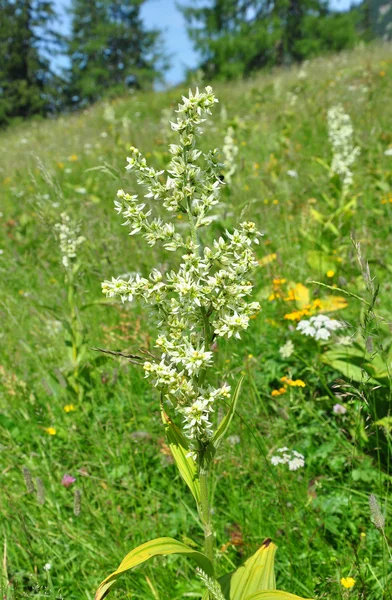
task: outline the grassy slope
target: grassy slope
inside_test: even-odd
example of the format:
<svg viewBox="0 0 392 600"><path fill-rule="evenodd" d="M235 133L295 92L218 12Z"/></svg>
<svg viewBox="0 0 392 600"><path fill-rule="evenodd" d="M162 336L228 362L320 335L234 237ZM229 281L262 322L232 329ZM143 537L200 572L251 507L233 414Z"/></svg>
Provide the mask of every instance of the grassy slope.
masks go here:
<svg viewBox="0 0 392 600"><path fill-rule="evenodd" d="M371 443L379 430L367 420L361 402L353 398L346 418L334 417L332 385L339 373L321 365L314 345L295 334L283 315L294 308L283 301L268 301L274 276L308 285L311 294L325 296L325 290L306 282L312 280L338 285L359 295L366 291L349 235L353 234L381 284L377 310L387 321L391 314L391 158L383 153L392 144L391 123L392 47L372 48L329 59L320 59L305 66L306 77L299 77L297 69L259 76L250 82L213 87L220 101L206 130L204 147L221 147L229 123L234 125L239 146L239 166L232 185L224 190L225 204L214 234L235 223L240 213L255 221L265 233L258 258L269 257L256 273L256 291L264 310L242 341L220 346L219 377L231 370L234 381L242 371L248 373L240 409L243 419L235 422L232 433L239 436L242 443L223 446L216 465L215 510L221 572L229 570L269 535L278 543L277 572L279 587L306 596L341 598L340 576L352 575L358 580L349 597L380 598L380 587L387 589L385 558L379 536L369 521L367 499L370 491L386 498L389 478L378 467L379 456ZM87 351L90 384L80 404L65 383L68 364L63 328L56 323L68 314L64 275L53 227L63 209L80 222L86 241L79 253L78 305L101 301L100 280L122 273L168 265L172 258L157 248L147 251L138 239L130 238L113 211L112 201L119 186L132 192L135 184L124 168L128 145L138 146L155 165L165 165L170 132L162 112L177 105L179 89L164 93L132 96L112 103L116 122L109 123L102 104L71 117L22 125L3 133L0 163L1 225L0 231L1 315L0 405L1 465L0 526L5 539L8 574L14 585L9 598L92 598L96 585L133 546L155 536L168 535L202 541L192 499L177 476L164 443L156 396L133 366L113 359L94 364L95 353ZM134 306L94 305L81 312L87 344L125 351L150 344L154 330L145 312ZM340 101L351 116L361 154L354 167L354 186L343 204L324 164L332 160L326 125L326 110ZM113 597L123 598L126 588L136 598L183 598L202 589L184 561L162 560L127 578ZM294 474L271 468L266 454L284 444L305 453L308 466ZM23 465L43 481L47 493L44 506L38 504L35 494L27 494L22 474ZM79 517L73 515L73 489L60 486L64 472L75 475L82 494L82 509ZM356 336L363 308L352 299L341 315L349 324L348 335ZM273 400L270 393L287 373L306 382L306 388L294 388ZM295 341L296 356L283 361L277 349L288 339ZM240 526L244 544L224 546ZM388 327L381 328L380 337L388 343ZM73 403L77 410L66 413L63 406ZM287 176L289 168L298 171L297 179ZM43 430L50 426L57 428L53 437ZM49 561L53 568L47 573L42 568ZM358 386L365 396L369 388Z"/></svg>

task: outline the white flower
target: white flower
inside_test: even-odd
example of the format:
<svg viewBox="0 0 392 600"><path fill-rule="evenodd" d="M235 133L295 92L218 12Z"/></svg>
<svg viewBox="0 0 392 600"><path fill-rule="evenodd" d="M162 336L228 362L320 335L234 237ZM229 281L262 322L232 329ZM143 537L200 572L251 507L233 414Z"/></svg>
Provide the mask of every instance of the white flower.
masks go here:
<svg viewBox="0 0 392 600"><path fill-rule="evenodd" d="M225 168L225 180L230 186L233 176L237 169L237 163L236 161L238 153L238 147L235 142L234 137L234 129L230 126L227 131L226 135L224 139L224 144L222 149L224 158Z"/></svg>
<svg viewBox="0 0 392 600"><path fill-rule="evenodd" d="M319 315L311 317L310 320L301 320L298 324L296 329L304 335L310 336L317 340L328 340L331 334L331 331L335 331L344 327L344 324L337 320L331 319L325 315L319 314Z"/></svg>
<svg viewBox="0 0 392 600"><path fill-rule="evenodd" d="M346 191L353 182L353 175L350 167L352 166L360 152L359 147L355 147L353 141L353 128L349 114L345 113L341 104L331 107L328 111L328 133L333 152L333 156L331 166L331 174L337 174L342 178L343 190Z"/></svg>
<svg viewBox="0 0 392 600"><path fill-rule="evenodd" d="M296 329L302 333L304 335L314 337L316 330L311 324L310 321L306 320L301 320L298 324Z"/></svg>
<svg viewBox="0 0 392 600"><path fill-rule="evenodd" d="M388 156L392 156L392 148L387 148L389 149L385 150L384 155Z"/></svg>
<svg viewBox="0 0 392 600"><path fill-rule="evenodd" d="M288 462L289 468L290 471L294 471L305 466L305 462L303 457L294 457L293 459Z"/></svg>
<svg viewBox="0 0 392 600"><path fill-rule="evenodd" d="M346 407L338 403L333 406L333 410L334 414L338 415L342 415L346 413L347 411Z"/></svg>
<svg viewBox="0 0 392 600"><path fill-rule="evenodd" d="M241 440L239 436L237 435L232 435L227 437L227 442L230 446L234 446L240 444Z"/></svg>
<svg viewBox="0 0 392 600"><path fill-rule="evenodd" d="M51 563L46 563L43 567L43 568L45 571L49 571L50 570L52 566Z"/></svg>
<svg viewBox="0 0 392 600"><path fill-rule="evenodd" d="M284 358L288 358L293 354L294 350L294 345L292 341L288 340L284 345L279 348L279 352L283 359Z"/></svg>
<svg viewBox="0 0 392 600"><path fill-rule="evenodd" d="M305 466L305 461L303 455L295 450L290 450L286 447L278 449L276 455L271 457L270 461L272 465L276 466L280 464L287 464L290 471L295 471Z"/></svg>
<svg viewBox="0 0 392 600"><path fill-rule="evenodd" d="M145 375L161 393L164 399L184 420L184 430L190 441L190 452L193 456L213 434L212 414L216 403L225 401L230 395L230 387L226 384L216 387L205 387L206 373L212 366L214 358L213 346L216 336L239 338L241 332L248 327L250 318L260 310L259 303L249 301L253 286L250 280L256 262L252 244L257 244L260 234L253 222L242 222L234 231L227 231L208 248L201 239L201 230L213 221L212 209L219 201L222 166L218 161L218 149L206 153L197 148L197 141L202 132L200 126L216 100L211 88L207 87L204 92L197 90L184 98L177 111L178 118L171 124L173 135L177 137L169 146L171 159L166 172L152 168L137 148L131 147L126 169L134 171L139 185L143 188L144 201L122 190L118 191L115 207L116 212L123 217L125 226L129 228L130 235L141 235L150 247L160 242L167 250L178 253L178 260L171 263L177 267L164 272L153 269L147 278L135 273L102 282L102 291L108 298L119 297L123 301L142 300L153 308L158 320L159 334L156 341L157 356L143 363ZM166 221L161 217L151 218L155 202L159 210L166 209ZM231 149L234 166L236 152Z"/></svg>
<svg viewBox="0 0 392 600"><path fill-rule="evenodd" d="M298 178L298 174L296 170L288 170L287 173L287 175L293 178Z"/></svg>
<svg viewBox="0 0 392 600"><path fill-rule="evenodd" d="M62 263L65 268L69 268L72 263L77 259L77 248L85 241L84 237L79 235L79 226L72 224L70 217L64 212L61 215L61 223L55 224L54 228L58 235L60 244L60 248L62 255Z"/></svg>

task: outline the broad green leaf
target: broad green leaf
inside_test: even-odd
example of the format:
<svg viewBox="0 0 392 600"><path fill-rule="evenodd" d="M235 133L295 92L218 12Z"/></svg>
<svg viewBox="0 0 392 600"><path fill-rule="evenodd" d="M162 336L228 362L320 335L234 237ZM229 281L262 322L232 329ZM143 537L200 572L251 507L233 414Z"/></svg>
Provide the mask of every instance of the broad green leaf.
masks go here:
<svg viewBox="0 0 392 600"><path fill-rule="evenodd" d="M243 600L249 595L264 590L274 590L276 587L274 571L274 557L277 547L272 543L270 539L266 539L254 555L247 559L245 563L234 572L226 575L219 579L224 596L229 600Z"/></svg>
<svg viewBox="0 0 392 600"><path fill-rule="evenodd" d="M189 450L187 440L180 430L170 418L164 410L162 410L162 419L165 425L168 444L176 464L182 477L188 486L194 497L197 503L200 503L200 486L197 474L197 467L194 459L190 456L188 456Z"/></svg>
<svg viewBox="0 0 392 600"><path fill-rule="evenodd" d="M214 434L212 442L216 450L217 449L228 430L236 409L241 388L244 377L243 375L237 384L233 394L231 404L229 409L227 413L220 423L218 428L215 434Z"/></svg>
<svg viewBox="0 0 392 600"><path fill-rule="evenodd" d="M101 600L106 597L112 587L123 573L145 562L154 556L178 554L186 556L194 560L199 567L209 576L213 577L213 567L211 562L205 555L174 539L169 537L155 539L145 543L132 550L123 560L116 571L114 572L101 583L95 595L94 600Z"/></svg>
<svg viewBox="0 0 392 600"><path fill-rule="evenodd" d="M309 599L304 599L298 596L287 592L276 590L267 590L258 592L246 597L244 600L311 600Z"/></svg>
<svg viewBox="0 0 392 600"><path fill-rule="evenodd" d="M326 353L322 358L323 362L324 362L343 374L348 379L360 383L378 384L378 381L369 375L370 365L363 363L361 367L354 363L356 362L355 357L347 360L336 358L332 358Z"/></svg>

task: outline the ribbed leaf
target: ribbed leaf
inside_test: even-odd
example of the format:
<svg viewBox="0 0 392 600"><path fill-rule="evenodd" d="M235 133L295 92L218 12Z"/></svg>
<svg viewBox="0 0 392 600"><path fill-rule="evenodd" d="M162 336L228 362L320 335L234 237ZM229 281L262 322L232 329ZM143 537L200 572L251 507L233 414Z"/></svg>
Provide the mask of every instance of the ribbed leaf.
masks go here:
<svg viewBox="0 0 392 600"><path fill-rule="evenodd" d="M165 412L162 409L162 419L165 425L168 444L176 464L182 477L188 486L194 497L197 503L200 503L200 487L199 480L197 476L197 467L193 458L188 456L189 450L187 440L180 430Z"/></svg>
<svg viewBox="0 0 392 600"><path fill-rule="evenodd" d="M172 538L165 537L155 539L141 545L130 552L123 560L116 571L114 572L101 583L95 595L95 600L101 600L106 597L112 587L123 573L139 565L155 556L162 555L181 554L193 559L202 570L210 576L213 576L213 566L209 559L203 554Z"/></svg>
<svg viewBox="0 0 392 600"><path fill-rule="evenodd" d="M270 539L266 539L256 553L252 556L240 567L234 572L226 575L219 579L224 596L229 600L243 600L252 594L265 590L275 590L276 586L274 571L274 557L277 547L272 543Z"/></svg>
<svg viewBox="0 0 392 600"><path fill-rule="evenodd" d="M256 592L256 593L246 597L244 600L307 600L287 592L276 590L264 590L266 591Z"/></svg>
<svg viewBox="0 0 392 600"><path fill-rule="evenodd" d="M227 432L235 412L242 384L244 377L242 376L239 381L234 391L230 407L227 413L221 422L212 440L215 450L219 445L223 438Z"/></svg>

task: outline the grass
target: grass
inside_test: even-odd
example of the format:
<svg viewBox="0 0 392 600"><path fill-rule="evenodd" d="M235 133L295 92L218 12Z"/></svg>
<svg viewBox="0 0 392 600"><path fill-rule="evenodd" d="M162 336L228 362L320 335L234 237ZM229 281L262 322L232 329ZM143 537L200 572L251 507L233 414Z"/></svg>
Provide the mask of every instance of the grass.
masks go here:
<svg viewBox="0 0 392 600"><path fill-rule="evenodd" d="M252 219L265 234L259 252L255 295L264 309L240 341L219 345L217 378L230 375L232 385L243 373L247 374L239 408L229 439L217 455L214 485L214 509L220 572L229 571L269 536L277 543L277 586L306 597L375 600L392 597L392 579L387 544L372 523L368 500L373 492L387 513L390 483L391 405L391 370L392 157L384 154L392 145L392 47L372 46L351 53L314 61L299 69L281 70L244 82L213 86L220 102L206 127L205 148L221 147L229 125L233 125L239 150L237 171L223 195L225 203L214 226L216 236L236 223L240 214ZM0 429L1 467L0 530L4 541L3 590L4 598L92 599L97 585L136 544L166 534L200 547L203 538L192 498L177 474L164 439L157 397L136 367L126 361L92 351L95 346L126 352L151 347L154 328L145 310L130 304L120 306L102 299L99 282L114 275L170 264L171 254L156 247L149 252L122 228L112 206L117 189L136 190L135 181L124 169L128 145L136 145L156 167L168 164L167 145L173 137L167 122L184 89L130 96L109 104L99 104L77 115L23 124L2 133L0 247L1 290ZM176 599L201 596L202 586L185 560L160 559L124 578L112 598ZM80 317L78 386L69 352L71 308L54 227L64 210L79 223L86 241L80 248L75 300ZM350 114L361 153L354 166L354 184L345 198L328 169L331 159L326 117L328 108L338 103ZM346 325L347 346L315 342L295 332L296 321L283 316L319 299ZM272 466L269 458L283 445L305 454L305 468L295 472ZM288 387L284 394L272 396L284 376L305 381L306 387ZM278 349L292 339L295 354L284 360ZM353 577L356 585L348 591L340 583L341 577ZM77 479L68 489L60 483L67 472ZM335 403L343 404L348 412L339 416L332 411ZM30 493L24 479L23 466L31 473ZM75 511L75 488L81 492L81 507ZM360 243L362 266L351 238ZM296 300L286 301L290 288L296 290ZM368 260L371 280L362 273ZM392 535L387 514L386 537ZM299 177L289 177L287 170L295 170ZM371 289L374 277L380 290Z"/></svg>

